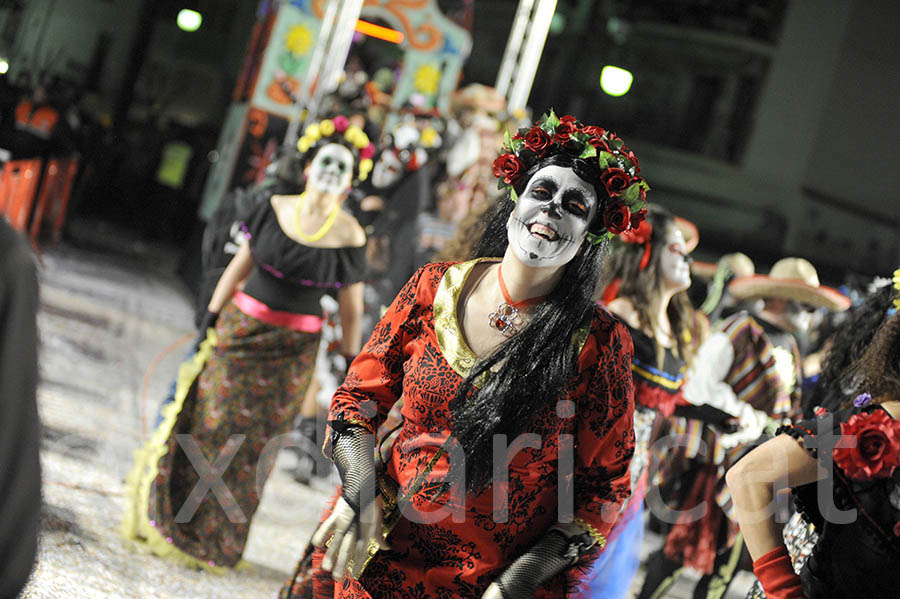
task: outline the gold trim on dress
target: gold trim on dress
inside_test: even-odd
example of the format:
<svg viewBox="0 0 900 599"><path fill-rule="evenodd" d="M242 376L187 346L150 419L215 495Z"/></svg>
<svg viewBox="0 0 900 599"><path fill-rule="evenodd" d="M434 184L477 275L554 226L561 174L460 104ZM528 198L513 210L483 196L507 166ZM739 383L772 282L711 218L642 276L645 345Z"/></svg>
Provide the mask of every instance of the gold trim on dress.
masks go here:
<svg viewBox="0 0 900 599"><path fill-rule="evenodd" d="M477 361L477 357L464 340L457 316L457 309L461 292L469 275L476 264L487 261L499 261L495 258L480 258L452 265L446 270L440 283L433 302L434 326L439 349L449 364L461 377L466 378ZM573 334L572 343L577 355L581 353L589 336L594 313L588 310L581 325Z"/></svg>
<svg viewBox="0 0 900 599"><path fill-rule="evenodd" d="M445 272L440 283L433 302L434 326L438 345L444 357L450 365L461 377L466 378L477 361L477 357L464 340L457 316L457 308L461 292L469 275L476 264L486 261L497 261L497 258L480 258L450 266Z"/></svg>

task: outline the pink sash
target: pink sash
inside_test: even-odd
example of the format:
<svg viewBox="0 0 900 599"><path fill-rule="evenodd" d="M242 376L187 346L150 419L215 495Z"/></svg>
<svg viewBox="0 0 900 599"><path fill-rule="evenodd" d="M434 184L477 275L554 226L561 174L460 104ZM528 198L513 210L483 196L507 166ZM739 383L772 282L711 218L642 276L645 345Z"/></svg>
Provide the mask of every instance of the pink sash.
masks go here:
<svg viewBox="0 0 900 599"><path fill-rule="evenodd" d="M271 309L262 302L238 290L233 297L234 304L244 313L261 321L275 326L279 326L306 333L317 333L321 331L323 324L323 317L307 314L299 314Z"/></svg>

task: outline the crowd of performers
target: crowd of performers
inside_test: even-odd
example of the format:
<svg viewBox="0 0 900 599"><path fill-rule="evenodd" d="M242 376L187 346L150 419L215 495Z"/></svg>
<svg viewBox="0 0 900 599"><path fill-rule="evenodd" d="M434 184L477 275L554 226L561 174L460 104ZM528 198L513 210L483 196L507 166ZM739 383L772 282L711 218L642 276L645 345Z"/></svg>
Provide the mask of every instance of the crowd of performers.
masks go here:
<svg viewBox="0 0 900 599"><path fill-rule="evenodd" d="M277 160L272 182L226 200L210 227L204 252L208 272L196 343L130 476L123 532L166 559L213 571L239 567L253 515L283 439L304 439L334 461L341 482L279 598L384 598L663 597L687 568L701 575L691 578L694 598L721 598L742 566L759 578L748 597L893 597L900 584L900 403L900 270L855 299L820 284L814 266L801 258L783 258L762 276L744 254L725 255L717 264L691 263L699 238L696 227L651 201L634 153L611 131L550 112L504 139L487 125L457 158L447 152L437 213L422 215L417 179L444 135L429 121L401 122L378 151L354 116L335 116L308 124L294 152ZM636 578L647 527L664 536L663 547L644 559L642 584ZM302 481L328 470L314 457ZM796 502L776 501L778 490L790 487ZM326 417L318 413L321 395L328 396Z"/></svg>

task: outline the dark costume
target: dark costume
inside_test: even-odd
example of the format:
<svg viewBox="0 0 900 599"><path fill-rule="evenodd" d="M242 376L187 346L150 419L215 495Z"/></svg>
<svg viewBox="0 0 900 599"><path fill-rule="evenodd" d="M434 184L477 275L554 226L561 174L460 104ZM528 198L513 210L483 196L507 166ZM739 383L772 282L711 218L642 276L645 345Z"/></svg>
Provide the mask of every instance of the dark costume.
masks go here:
<svg viewBox="0 0 900 599"><path fill-rule="evenodd" d="M687 511L704 502L709 507L699 522L687 515L673 526L667 537L663 550L650 556L647 565L648 574L639 597L648 597L663 593L675 582L684 567L690 567L703 574L693 591L693 597L723 597L736 571L743 544L738 542L738 526L734 518L730 491L725 484L724 474L747 450L746 444L757 439L749 439L738 445L727 443L721 429L690 418L674 418L669 433L674 446L661 448L658 457L663 469L658 480L670 484L677 482L675 497L666 498L678 511ZM736 406L743 402L772 419L784 419L799 397L799 357L793 337L758 322L743 310L726 319L706 343L717 343L718 352L713 356L706 355L710 347L702 346L684 394L693 401L716 406L737 416Z"/></svg>
<svg viewBox="0 0 900 599"><path fill-rule="evenodd" d="M316 248L298 243L284 233L269 202L261 203L243 226L253 255L254 267L243 288L225 308L199 352L181 367L174 402L163 409L164 420L145 447L136 453L136 467L128 479L130 502L123 527L127 537L144 539L155 552L191 565L234 567L243 553L251 518L258 505L258 494L271 469L278 448L265 446L270 440L290 430L313 372L322 323L319 301L326 290L358 282L364 277L365 261L364 247ZM188 435L197 443L211 465L220 454L234 450L234 455L222 474L222 480L234 498L207 493L198 506L184 503L199 480L197 464L187 456L182 435ZM195 508L197 512L179 515L179 511Z"/></svg>
<svg viewBox="0 0 900 599"><path fill-rule="evenodd" d="M582 590L582 597L612 598L625 597L638 567L643 535L643 502L647 489L651 454L650 447L661 416L665 418L674 414L678 406L688 406L680 393L684 376L685 362L668 349L663 349L661 363L656 342L642 331L628 327L634 343L634 354L631 367L635 383L635 410L634 425L636 445L630 468L632 495L623 507L619 518L611 532L607 549L595 563Z"/></svg>
<svg viewBox="0 0 900 599"><path fill-rule="evenodd" d="M529 430L541 436L541 448L525 448L510 461L508 513L494 512L492 486L477 494L463 494L465 505L459 506L447 481L451 465L444 444L454 428L449 403L477 359L463 339L456 310L466 278L477 261L454 264L427 264L405 285L376 328L333 400L329 421L355 424L374 434L402 394L402 423L380 484L394 489L422 517L413 519L397 515L388 501L385 524L391 549L377 552L357 581L346 577L338 584L320 566L324 551L310 546L281 593L283 599L312 598L394 598L417 597L477 599L517 557L534 545L558 519L559 455L562 438L574 443L574 473L561 483L574 490L574 519L596 540L595 550L583 558L582 566L601 548L629 491L628 465L634 445L632 414L631 342L624 327L599 307L589 314L571 342L578 353L578 370L568 386L560 391L558 405L547 405L536 414ZM535 598L562 598L579 579L582 571L576 567L558 575L539 588ZM448 506L464 509L464 520L458 523L448 515L430 524L417 523Z"/></svg>
<svg viewBox="0 0 900 599"><path fill-rule="evenodd" d="M37 357L38 336L36 318L39 290L35 259L23 237L13 230L5 219L0 216L0 597L15 597L27 581L35 559L41 501L41 475L38 454L40 435L36 396L38 376Z"/></svg>
<svg viewBox="0 0 900 599"><path fill-rule="evenodd" d="M833 468L826 466L833 493L834 505L839 511L856 510L856 515L849 524L837 524L834 517L826 517L816 496L824 481L796 487L792 492L796 507L804 520L816 529L818 537L812 552L800 571L805 599L840 599L852 597L894 597L900 586L900 469L890 477L855 481L834 456ZM841 426L857 414L874 415L878 412L888 413L880 407L871 406L841 410L833 414L823 413L818 417L781 428L778 432L787 434L799 440L805 449L821 462L834 449L821 443L822 426L830 427L833 444L842 433ZM885 449L886 456L892 449Z"/></svg>

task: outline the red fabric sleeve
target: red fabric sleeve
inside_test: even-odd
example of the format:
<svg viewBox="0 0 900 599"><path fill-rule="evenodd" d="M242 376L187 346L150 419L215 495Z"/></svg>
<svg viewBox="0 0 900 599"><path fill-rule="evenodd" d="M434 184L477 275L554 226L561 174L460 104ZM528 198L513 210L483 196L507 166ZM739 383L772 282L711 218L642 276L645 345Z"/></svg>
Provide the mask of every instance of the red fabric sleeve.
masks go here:
<svg viewBox="0 0 900 599"><path fill-rule="evenodd" d="M634 386L631 367L633 352L632 340L626 328L604 312L580 358L583 384L578 387L576 399L578 424L575 457L575 522L587 527L601 549L617 518L621 506L631 493L629 467L635 445L633 424L634 402Z"/></svg>
<svg viewBox="0 0 900 599"><path fill-rule="evenodd" d="M794 571L790 556L785 545L780 546L761 556L753 562L753 569L769 599L803 599L802 583L799 577Z"/></svg>
<svg viewBox="0 0 900 599"><path fill-rule="evenodd" d="M405 347L421 327L423 318L431 318L434 290L447 266L430 264L418 270L397 295L359 354L350 365L346 378L333 397L329 414L329 422L340 421L361 426L374 434L403 392L403 365L408 355ZM330 456L330 435L326 435L326 444L323 450L326 456Z"/></svg>

